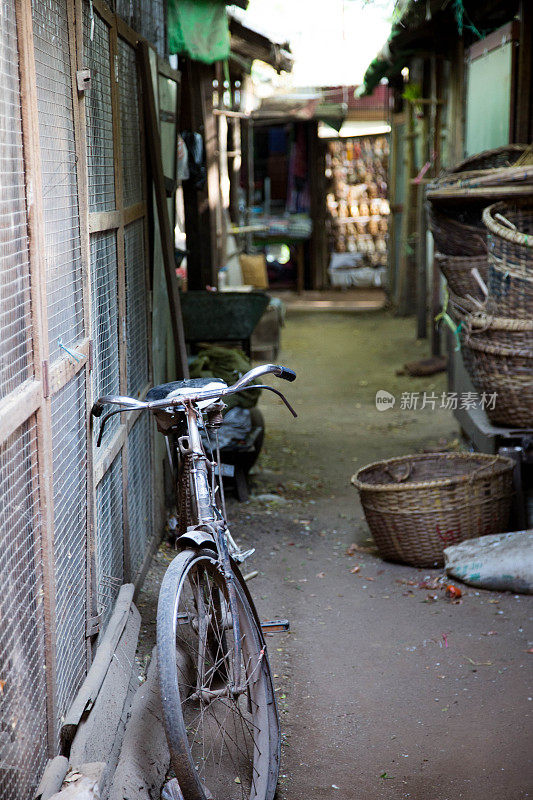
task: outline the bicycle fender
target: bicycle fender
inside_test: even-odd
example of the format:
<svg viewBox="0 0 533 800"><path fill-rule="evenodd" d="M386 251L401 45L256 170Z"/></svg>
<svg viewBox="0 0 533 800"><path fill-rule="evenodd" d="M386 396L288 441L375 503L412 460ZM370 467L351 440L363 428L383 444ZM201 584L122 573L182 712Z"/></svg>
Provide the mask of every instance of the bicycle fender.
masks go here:
<svg viewBox="0 0 533 800"><path fill-rule="evenodd" d="M177 539L177 544L186 547L200 548L205 547L216 551L216 545L213 535L208 531L201 527L189 529Z"/></svg>

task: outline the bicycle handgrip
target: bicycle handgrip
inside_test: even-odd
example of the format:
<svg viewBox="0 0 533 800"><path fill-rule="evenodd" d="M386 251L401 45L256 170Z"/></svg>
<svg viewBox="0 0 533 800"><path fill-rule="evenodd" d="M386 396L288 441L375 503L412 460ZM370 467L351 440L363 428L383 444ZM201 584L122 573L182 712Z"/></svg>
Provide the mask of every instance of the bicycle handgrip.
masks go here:
<svg viewBox="0 0 533 800"><path fill-rule="evenodd" d="M99 402L101 401L96 401L93 405L91 409L90 415L95 417L99 417L102 415L104 406Z"/></svg>
<svg viewBox="0 0 533 800"><path fill-rule="evenodd" d="M279 377L292 383L297 377L295 372L287 367L279 366L279 373L276 373Z"/></svg>

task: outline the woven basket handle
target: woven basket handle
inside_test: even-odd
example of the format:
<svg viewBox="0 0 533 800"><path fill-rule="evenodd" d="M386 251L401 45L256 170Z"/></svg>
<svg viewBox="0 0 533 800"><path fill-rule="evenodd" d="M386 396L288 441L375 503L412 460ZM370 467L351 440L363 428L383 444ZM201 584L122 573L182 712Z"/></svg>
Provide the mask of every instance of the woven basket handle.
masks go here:
<svg viewBox="0 0 533 800"><path fill-rule="evenodd" d="M498 213L495 213L494 218L501 222L503 225L516 232L517 230L517 226L515 225L500 213L496 212Z"/></svg>
<svg viewBox="0 0 533 800"><path fill-rule="evenodd" d="M411 475L413 467L412 461L405 465L407 468L405 474L394 474L391 470L389 466L385 466L385 471L391 478L395 483L401 483L409 479Z"/></svg>
<svg viewBox="0 0 533 800"><path fill-rule="evenodd" d="M480 471L493 467L497 462L499 457L496 455L490 463L488 462L480 465L469 475L468 480L470 481L474 480Z"/></svg>
<svg viewBox="0 0 533 800"><path fill-rule="evenodd" d="M487 299L489 294L487 285L485 283L477 267L471 268L471 273L473 277L476 281L480 287L484 295L485 299Z"/></svg>

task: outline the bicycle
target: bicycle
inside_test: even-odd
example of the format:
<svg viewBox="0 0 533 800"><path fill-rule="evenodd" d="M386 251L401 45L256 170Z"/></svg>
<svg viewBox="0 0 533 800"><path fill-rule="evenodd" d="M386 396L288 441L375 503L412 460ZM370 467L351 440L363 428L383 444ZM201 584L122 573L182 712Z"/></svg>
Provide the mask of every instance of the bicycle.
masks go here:
<svg viewBox="0 0 533 800"><path fill-rule="evenodd" d="M91 410L91 416L101 417L105 404L121 406L103 416L98 440L100 444L106 421L115 414L140 409L155 413L158 430L166 436L167 448L179 496L178 554L168 567L161 585L157 613L157 652L163 719L173 767L185 800L273 800L278 778L281 736L277 708L264 631L289 629L285 620L261 623L251 595L237 564L255 551L240 552L227 524L219 446L210 446L210 434L222 424L223 396L242 390L245 386L269 390L278 395L296 418L296 413L283 394L270 385L250 383L268 373L293 382L297 374L282 366L269 364L252 369L231 386L217 379L193 379L168 383L150 389L144 401L118 396L99 397ZM211 452L210 458L202 442L202 430Z"/></svg>

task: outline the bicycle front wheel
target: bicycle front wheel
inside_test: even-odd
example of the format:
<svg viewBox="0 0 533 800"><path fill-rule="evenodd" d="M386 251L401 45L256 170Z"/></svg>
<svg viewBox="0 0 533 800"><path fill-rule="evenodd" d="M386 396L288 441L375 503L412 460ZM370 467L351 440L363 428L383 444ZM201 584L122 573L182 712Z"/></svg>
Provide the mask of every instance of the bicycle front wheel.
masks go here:
<svg viewBox="0 0 533 800"><path fill-rule="evenodd" d="M163 715L172 764L185 800L273 800L279 769L280 732L272 681L265 645L254 615L242 586L235 579L241 648L239 669L237 663L227 583L215 554L207 550L183 552L176 557L167 570L161 586L157 616L157 651Z"/></svg>

